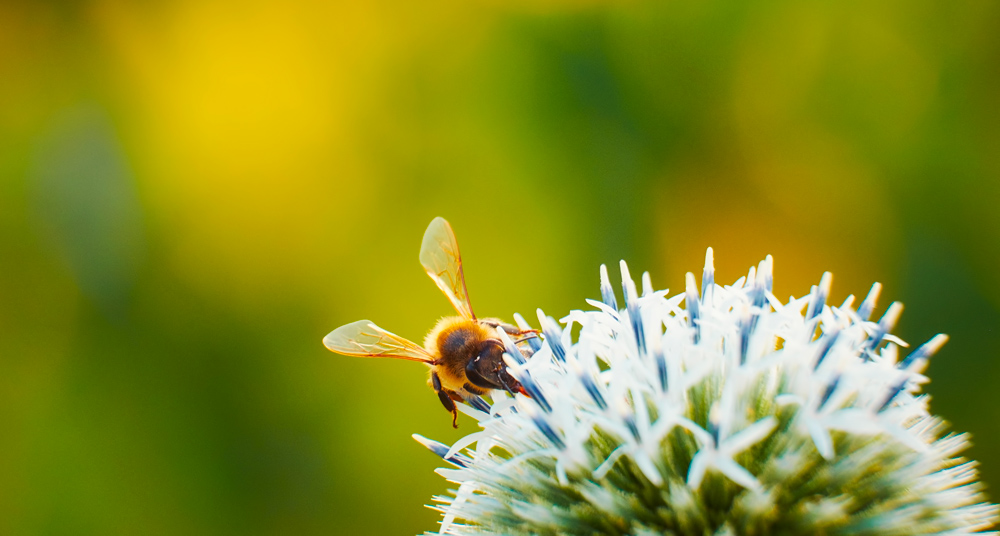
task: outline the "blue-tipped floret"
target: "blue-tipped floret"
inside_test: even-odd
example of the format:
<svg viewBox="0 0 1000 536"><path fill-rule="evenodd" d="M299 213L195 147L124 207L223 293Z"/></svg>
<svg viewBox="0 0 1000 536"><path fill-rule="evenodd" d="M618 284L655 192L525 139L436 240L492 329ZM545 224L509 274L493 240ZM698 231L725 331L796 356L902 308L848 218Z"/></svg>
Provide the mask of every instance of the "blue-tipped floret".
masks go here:
<svg viewBox="0 0 1000 536"><path fill-rule="evenodd" d="M835 392L840 382L842 377L842 373L837 373L834 377L829 383L826 388L817 406L817 411L821 410L829 400L834 392Z"/></svg>
<svg viewBox="0 0 1000 536"><path fill-rule="evenodd" d="M700 339L700 328L699 323L700 319L699 308L699 298L694 275L690 272L686 274L686 295L685 299L688 316L688 322L694 333L694 343L697 344Z"/></svg>
<svg viewBox="0 0 1000 536"><path fill-rule="evenodd" d="M813 292L809 304L806 316L806 320L810 320L821 314L828 298L832 281L832 274L829 272L824 272L818 286L813 287Z"/></svg>
<svg viewBox="0 0 1000 536"><path fill-rule="evenodd" d="M538 413L535 411L530 411L530 418L537 428L548 438L551 443L561 450L565 449L565 444L562 439L545 419L543 415Z"/></svg>
<svg viewBox="0 0 1000 536"><path fill-rule="evenodd" d="M602 264L600 267L600 289L602 297L602 301L611 308L617 311L618 309L616 297L608 276L606 265Z"/></svg>
<svg viewBox="0 0 1000 536"><path fill-rule="evenodd" d="M709 247L706 252L705 263L703 271L701 290L702 299L706 300L710 299L710 294L714 286L714 278L715 274L713 249Z"/></svg>
<svg viewBox="0 0 1000 536"><path fill-rule="evenodd" d="M905 389L908 382L909 382L909 378L903 378L891 387L886 397L875 413L881 413L886 410L899 394Z"/></svg>
<svg viewBox="0 0 1000 536"><path fill-rule="evenodd" d="M587 392L594 401L600 410L606 410L608 406L603 396L590 375L584 372L579 375L582 384L583 384Z"/></svg>
<svg viewBox="0 0 1000 536"><path fill-rule="evenodd" d="M638 429L636 422L635 415L630 412L624 412L622 415L622 419L627 428L634 437L636 441L641 441L641 436Z"/></svg>
<svg viewBox="0 0 1000 536"><path fill-rule="evenodd" d="M840 336L841 332L838 328L822 337L824 340L817 355L813 370L818 370L827 356L828 356L831 350L836 343Z"/></svg>
<svg viewBox="0 0 1000 536"><path fill-rule="evenodd" d="M882 316L877 325L874 332L870 335L865 348L866 359L870 359L871 355L880 344L885 336L893 329L902 311L903 305L899 302L893 302Z"/></svg>
<svg viewBox="0 0 1000 536"><path fill-rule="evenodd" d="M447 445L427 438L419 434L412 434L412 438L446 461L456 466L463 468L470 467L473 461L470 457L463 454L457 453L451 456L446 456L450 449Z"/></svg>
<svg viewBox="0 0 1000 536"><path fill-rule="evenodd" d="M938 334L922 345L911 352L899 365L899 369L908 369L919 360L926 360L933 356L948 340L948 336L943 334Z"/></svg>
<svg viewBox="0 0 1000 536"><path fill-rule="evenodd" d="M718 446L720 442L720 410L717 401L712 407L709 414L706 431L709 433L713 440L714 445Z"/></svg>
<svg viewBox="0 0 1000 536"><path fill-rule="evenodd" d="M652 285L650 273L646 270L642 275L641 282L642 280L642 297L646 298L649 297L653 297L655 293L654 289Z"/></svg>
<svg viewBox="0 0 1000 536"><path fill-rule="evenodd" d="M769 282L772 278L770 270L770 266L767 259L759 263L758 269L754 280L751 294L752 296L752 304L755 309L755 316L759 316L760 312L767 302L766 294L770 291L769 286Z"/></svg>
<svg viewBox="0 0 1000 536"><path fill-rule="evenodd" d="M517 380L532 399L547 413L551 412L552 408L537 382L531 376L527 370L514 367L509 367L508 372ZM505 361L509 354L504 353Z"/></svg>
<svg viewBox="0 0 1000 536"><path fill-rule="evenodd" d="M661 348L657 348L654 352L654 357L657 369L658 377L662 391L666 392L668 389L668 372L665 354Z"/></svg>
<svg viewBox="0 0 1000 536"><path fill-rule="evenodd" d="M477 395L473 395L464 399L469 405L475 409L489 414L491 407L484 399Z"/></svg>
<svg viewBox="0 0 1000 536"><path fill-rule="evenodd" d="M741 366L745 364L748 352L750 337L754 326L753 326L755 318L751 315L750 308L745 306L746 308L740 321L740 359L739 363Z"/></svg>
<svg viewBox="0 0 1000 536"><path fill-rule="evenodd" d="M760 317L767 303L767 293L770 292L773 281L771 266L771 258L769 255L766 259L760 262L754 278L752 282L753 284L750 294L752 307L749 320L747 337L755 330ZM745 362L745 354L744 356L740 363ZM743 348L744 355L746 350L745 344Z"/></svg>
<svg viewBox="0 0 1000 536"><path fill-rule="evenodd" d="M773 258L771 255L767 255L762 265L764 272L764 287L767 293L773 293Z"/></svg>
<svg viewBox="0 0 1000 536"><path fill-rule="evenodd" d="M537 309L537 314L545 341L549 346L555 359L560 362L565 362L566 353L561 341L561 331L556 321L550 317L546 316L541 309Z"/></svg>
<svg viewBox="0 0 1000 536"><path fill-rule="evenodd" d="M866 321L868 320L876 305L881 289L881 284L877 282L872 285L872 286L869 292L857 310L857 314L862 321Z"/></svg>
<svg viewBox="0 0 1000 536"><path fill-rule="evenodd" d="M646 343L642 321L639 311L639 305L636 287L634 282L631 277L625 261L620 261L623 292L626 302L626 306L637 347L640 356L647 356L646 347Z"/></svg>

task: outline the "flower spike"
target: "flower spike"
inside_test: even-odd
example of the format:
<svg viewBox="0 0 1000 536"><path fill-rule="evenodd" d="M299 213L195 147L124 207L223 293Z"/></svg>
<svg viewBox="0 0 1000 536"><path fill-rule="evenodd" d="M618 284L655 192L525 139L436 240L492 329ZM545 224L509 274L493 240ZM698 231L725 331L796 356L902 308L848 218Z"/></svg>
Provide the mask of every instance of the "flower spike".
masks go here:
<svg viewBox="0 0 1000 536"><path fill-rule="evenodd" d="M684 292L671 297L653 288L649 273L642 274L640 295L625 263L621 262L623 309L619 305L604 266L599 269L601 301L587 300L593 309L569 312L560 322L537 310L542 335L527 356L502 329L496 331L506 350L504 366L524 391L493 391L490 404L475 396L457 407L477 420L481 429L448 446L415 434L415 439L453 466L437 472L459 487L432 507L443 513L439 534L459 535L484 534L708 534L715 535L808 534L877 535L986 534L998 519L998 507L985 501L974 464L957 457L970 443L966 435L944 435L944 422L929 413L927 396L920 394L927 361L941 349L948 336L936 335L898 360L903 342L891 334L903 307L893 302L877 322L870 321L882 286L876 283L855 311L851 296L839 306L829 305L832 276L827 272L808 294L784 304L773 295L773 259L769 256L730 286L716 284L713 251L708 249L700 287L693 273L687 273ZM514 317L521 330L531 329L520 315Z"/></svg>

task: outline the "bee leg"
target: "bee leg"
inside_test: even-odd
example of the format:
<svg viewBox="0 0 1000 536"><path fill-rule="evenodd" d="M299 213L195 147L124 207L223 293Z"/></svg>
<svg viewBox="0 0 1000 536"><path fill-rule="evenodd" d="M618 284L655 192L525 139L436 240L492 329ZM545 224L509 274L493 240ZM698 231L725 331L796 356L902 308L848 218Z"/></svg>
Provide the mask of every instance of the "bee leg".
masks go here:
<svg viewBox="0 0 1000 536"><path fill-rule="evenodd" d="M528 343L532 354L539 349L541 344L538 340L542 330L532 329L521 330L519 327L505 323L494 323L493 327L499 327L514 339L513 341L515 345L520 345L523 343Z"/></svg>
<svg viewBox="0 0 1000 536"><path fill-rule="evenodd" d="M540 333L539 330L528 330L521 333L526 335L513 341L516 344L520 344L518 343L524 342L530 339L535 339L539 338L538 334Z"/></svg>
<svg viewBox="0 0 1000 536"><path fill-rule="evenodd" d="M493 328L500 328L509 335L518 336L529 334L536 334L541 333L540 330L533 329L523 330L514 325L503 322L500 322L493 319L484 319L479 322L483 325Z"/></svg>
<svg viewBox="0 0 1000 536"><path fill-rule="evenodd" d="M438 394L440 400L444 406L446 410L450 411L452 415L453 419L452 424L453 428L457 428L457 409L455 404L451 397L444 391L439 391Z"/></svg>
<svg viewBox="0 0 1000 536"><path fill-rule="evenodd" d="M432 386L437 394L444 407L452 414L453 420L452 424L454 428L457 428L457 410L451 393L444 389L436 372L432 372L431 375Z"/></svg>

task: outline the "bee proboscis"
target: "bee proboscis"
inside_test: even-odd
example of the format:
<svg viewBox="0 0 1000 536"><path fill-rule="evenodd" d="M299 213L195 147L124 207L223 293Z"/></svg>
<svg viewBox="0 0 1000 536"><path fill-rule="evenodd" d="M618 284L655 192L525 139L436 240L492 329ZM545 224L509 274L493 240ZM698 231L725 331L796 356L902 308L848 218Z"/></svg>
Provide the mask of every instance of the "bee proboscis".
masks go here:
<svg viewBox="0 0 1000 536"><path fill-rule="evenodd" d="M436 217L424 233L419 259L426 272L447 297L460 316L442 317L427 335L422 346L381 328L368 320L360 320L337 328L324 338L324 345L331 351L348 356L401 359L422 362L430 367L429 384L453 418L452 425L457 428L456 401L471 400L494 389L525 393L523 388L507 370L503 358L505 347L495 330L502 329L519 343L537 335L537 330L524 330L495 318L477 319L468 296L458 244L451 226L444 218Z"/></svg>

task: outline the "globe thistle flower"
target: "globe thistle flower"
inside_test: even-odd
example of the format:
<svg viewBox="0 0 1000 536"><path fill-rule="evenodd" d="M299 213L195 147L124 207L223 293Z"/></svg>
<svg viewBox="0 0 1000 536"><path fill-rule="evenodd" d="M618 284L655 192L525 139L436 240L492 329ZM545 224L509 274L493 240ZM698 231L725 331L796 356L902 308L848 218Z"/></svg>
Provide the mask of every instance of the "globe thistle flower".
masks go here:
<svg viewBox="0 0 1000 536"><path fill-rule="evenodd" d="M828 272L807 295L782 303L772 293L772 260L770 256L730 286L716 285L710 248L699 288L692 273L687 274L685 292L672 296L653 289L648 272L641 277L641 295L624 262L621 267L624 308L620 308L604 265L600 271L602 301L588 300L591 310L570 312L560 323L538 310L543 337L523 352L501 329L508 369L529 395L494 392L491 406L480 400L459 409L479 422L480 429L449 446L415 435L416 439L452 465L437 472L458 486L447 496L434 497L442 517L439 535L490 534L861 535L982 534L997 520L998 506L984 502L974 463L955 456L969 445L965 434L944 434L944 421L928 413L928 396L920 393L926 364L948 338L939 334L901 357L905 343L890 333L903 307L894 302L877 322L870 319L881 287L877 282L855 310L853 295L838 307L827 303L832 278ZM522 330L531 327L515 316Z"/></svg>

